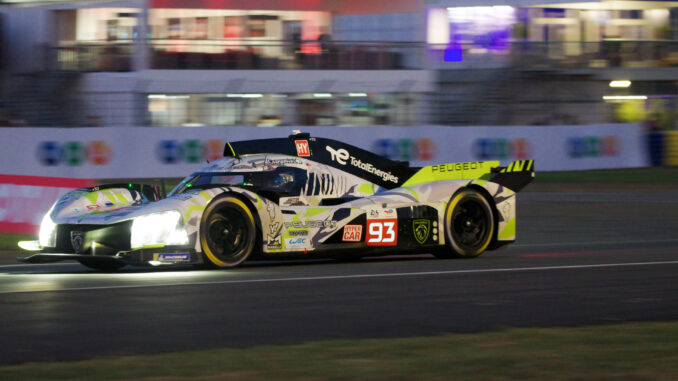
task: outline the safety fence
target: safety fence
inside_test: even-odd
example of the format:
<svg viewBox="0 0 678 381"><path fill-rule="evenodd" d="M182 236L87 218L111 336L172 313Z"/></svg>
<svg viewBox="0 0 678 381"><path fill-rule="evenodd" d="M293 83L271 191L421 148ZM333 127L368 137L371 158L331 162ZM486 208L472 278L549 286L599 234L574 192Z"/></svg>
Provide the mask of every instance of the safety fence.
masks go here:
<svg viewBox="0 0 678 381"><path fill-rule="evenodd" d="M191 39L151 39L146 42L149 69L251 69L371 70L424 69L453 63L454 67L472 66L512 66L524 68L595 68L618 67L674 67L678 65L678 42L666 40L609 40L594 42L543 42L518 40L469 42L452 42L448 44L430 44L418 42L358 41L310 41L227 39L223 40ZM48 47L50 60L58 69L86 71L133 71L133 57L140 52L143 46L130 40L116 41L88 40Z"/></svg>

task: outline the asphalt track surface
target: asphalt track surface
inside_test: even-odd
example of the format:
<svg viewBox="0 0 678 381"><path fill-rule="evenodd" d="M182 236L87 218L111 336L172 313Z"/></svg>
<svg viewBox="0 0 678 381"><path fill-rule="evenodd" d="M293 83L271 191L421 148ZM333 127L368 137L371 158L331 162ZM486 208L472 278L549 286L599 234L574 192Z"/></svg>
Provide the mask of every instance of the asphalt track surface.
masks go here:
<svg viewBox="0 0 678 381"><path fill-rule="evenodd" d="M315 340L396 337L491 330L508 327L565 326L621 322L678 319L678 190L657 190L591 191L583 187L582 191L552 192L526 192L519 194L518 242L506 250L488 252L474 260L438 260L428 255L369 259L346 264L329 260L283 262L261 262L226 271L208 271L182 267L155 269L125 268L114 274L96 272L74 263L25 265L5 260L0 263L0 363L78 359L102 356L258 345L298 343Z"/></svg>

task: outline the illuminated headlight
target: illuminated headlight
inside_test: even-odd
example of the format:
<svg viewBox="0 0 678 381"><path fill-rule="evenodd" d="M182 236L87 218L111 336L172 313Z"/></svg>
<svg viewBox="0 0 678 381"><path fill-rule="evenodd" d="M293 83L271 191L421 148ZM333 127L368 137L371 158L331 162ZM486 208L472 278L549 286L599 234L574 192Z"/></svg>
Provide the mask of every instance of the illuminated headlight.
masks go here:
<svg viewBox="0 0 678 381"><path fill-rule="evenodd" d="M39 236L39 242L40 246L45 247L56 247L56 226L50 217L52 208L48 213L46 213L42 220L40 227Z"/></svg>
<svg viewBox="0 0 678 381"><path fill-rule="evenodd" d="M188 236L184 227L181 214L177 211L168 211L159 213L145 215L134 219L131 230L131 247L134 249L154 245L184 245L188 244Z"/></svg>

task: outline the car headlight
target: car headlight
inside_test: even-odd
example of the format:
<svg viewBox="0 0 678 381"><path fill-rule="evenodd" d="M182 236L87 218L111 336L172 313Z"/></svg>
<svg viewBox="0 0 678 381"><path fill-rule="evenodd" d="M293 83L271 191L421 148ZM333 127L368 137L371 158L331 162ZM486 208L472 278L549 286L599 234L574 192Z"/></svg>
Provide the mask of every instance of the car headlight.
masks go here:
<svg viewBox="0 0 678 381"><path fill-rule="evenodd" d="M39 234L39 242L40 246L45 247L56 247L56 226L50 217L52 210L51 208L50 211L46 213L42 220L40 227Z"/></svg>
<svg viewBox="0 0 678 381"><path fill-rule="evenodd" d="M183 245L188 244L188 236L184 227L181 213L177 211L168 211L164 212L150 214L138 217L133 220L131 231L131 246L133 249L153 245Z"/></svg>

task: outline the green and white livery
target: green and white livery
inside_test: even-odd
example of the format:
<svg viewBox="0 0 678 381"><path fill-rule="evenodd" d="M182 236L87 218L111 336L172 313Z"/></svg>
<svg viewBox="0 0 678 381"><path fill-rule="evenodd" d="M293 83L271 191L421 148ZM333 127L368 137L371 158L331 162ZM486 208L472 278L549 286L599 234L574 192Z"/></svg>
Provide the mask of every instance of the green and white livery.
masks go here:
<svg viewBox="0 0 678 381"><path fill-rule="evenodd" d="M237 266L246 260L321 256L352 259L366 256L394 254L431 253L441 258L473 257L516 240L516 194L534 178L534 162L530 160L514 162L503 168L498 161L441 164L416 169L338 141L296 134L286 138L255 140L226 143L223 157L185 178L165 197L154 187L135 184L114 184L74 190L57 200L42 222L38 241L22 242L20 246L38 252L20 259L26 262L76 260L89 267L111 270L127 265L198 264L220 268Z"/></svg>

